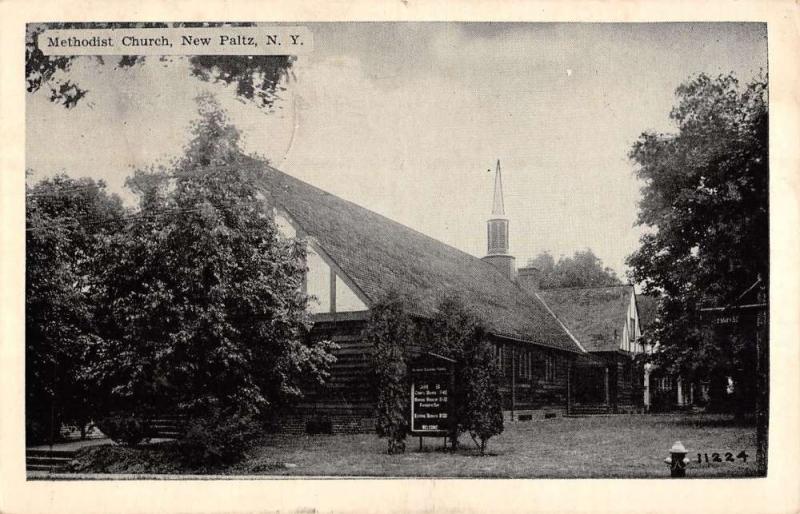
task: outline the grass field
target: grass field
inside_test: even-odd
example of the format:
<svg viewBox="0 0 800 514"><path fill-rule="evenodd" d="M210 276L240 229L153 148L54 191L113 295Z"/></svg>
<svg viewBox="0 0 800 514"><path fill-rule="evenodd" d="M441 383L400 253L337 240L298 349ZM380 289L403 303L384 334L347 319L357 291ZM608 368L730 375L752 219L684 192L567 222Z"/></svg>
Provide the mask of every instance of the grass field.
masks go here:
<svg viewBox="0 0 800 514"><path fill-rule="evenodd" d="M406 453L398 455L387 455L387 443L373 434L300 436L294 435L268 435L253 443L242 461L235 465L210 469L189 467L181 462L180 453L173 441L128 448L114 445L92 446L79 451L73 477L77 478L83 473L88 478L112 475L133 478L150 474L176 476L203 474L231 475L395 477L581 478L668 478L669 470L664 460L674 442L680 440L688 451L687 478L745 477L758 475L755 463L755 426L736 424L730 416L695 414L671 414L667 415L623 415L574 418L555 418L538 421L507 423L503 434L491 439L485 456L480 456L469 435L462 436L460 450L444 450L442 439L425 439L422 452L417 438L408 438ZM713 462L715 454L719 454L721 462ZM727 452L732 462L725 462ZM740 455L744 451L747 457L746 461Z"/></svg>
<svg viewBox="0 0 800 514"><path fill-rule="evenodd" d="M468 435L461 438L462 449L455 452L442 450L442 439L426 439L424 449L420 453L418 438L408 439L406 454L386 455L386 442L371 434L302 436L277 435L266 437L250 451L247 459L225 472L235 474L253 474L329 476L558 478L662 478L669 477L669 469L663 461L673 443L679 439L688 450L690 461L686 477L700 478L758 476L755 464L755 426L735 424L729 416L677 415L624 415L578 418L556 418L539 421L507 423L505 432L489 441L487 456L480 456ZM697 463L697 453L707 454L711 461L714 453L719 453L723 462ZM726 451L731 452L734 462L724 462ZM744 450L748 460L734 457Z"/></svg>

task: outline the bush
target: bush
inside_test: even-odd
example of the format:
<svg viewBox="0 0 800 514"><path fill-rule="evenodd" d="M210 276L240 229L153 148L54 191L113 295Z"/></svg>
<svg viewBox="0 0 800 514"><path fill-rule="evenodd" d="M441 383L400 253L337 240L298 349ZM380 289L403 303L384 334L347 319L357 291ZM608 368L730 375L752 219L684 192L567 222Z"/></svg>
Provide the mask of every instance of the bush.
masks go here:
<svg viewBox="0 0 800 514"><path fill-rule="evenodd" d="M456 389L451 396L456 405L456 418L450 438L453 449L457 447L459 434L468 431L483 455L485 453L486 443L493 436L503 432L503 425L501 399L497 369L490 344L486 342L487 332L483 324L458 297L444 298L439 304L426 338L429 342L428 350L456 360Z"/></svg>
<svg viewBox="0 0 800 514"><path fill-rule="evenodd" d="M374 390L376 394L376 431L379 437L388 439L388 454L404 453L405 449L405 439L409 431L409 408L410 400L407 382L406 357L407 348L413 339L415 328L410 316L407 300L395 293L391 293L382 301L372 307L369 321L363 333L365 339L373 349L372 365Z"/></svg>
<svg viewBox="0 0 800 514"><path fill-rule="evenodd" d="M126 446L135 446L141 442L145 442L149 440L150 428L148 423L144 418L132 413L115 413L101 419L97 425L99 429L113 441Z"/></svg>
<svg viewBox="0 0 800 514"><path fill-rule="evenodd" d="M497 371L492 358L492 352L488 344L480 341L473 341L465 345L465 361L462 386L463 392L461 396L463 402L460 423L462 427L468 431L483 455L485 454L486 444L490 438L503 432L503 420L501 404L501 397L498 386Z"/></svg>
<svg viewBox="0 0 800 514"><path fill-rule="evenodd" d="M82 448L76 452L76 457L70 464L71 472L88 473L122 473L126 474L145 473L163 474L168 473L195 473L199 470L180 467L180 455L176 442L171 441L133 448L115 445L89 446Z"/></svg>
<svg viewBox="0 0 800 514"><path fill-rule="evenodd" d="M250 417L237 414L224 414L218 410L207 415L193 419L189 422L185 436L178 442L184 464L191 466L215 466L234 463L242 458L249 442L261 432L261 426Z"/></svg>
<svg viewBox="0 0 800 514"><path fill-rule="evenodd" d="M382 301L372 307L370 319L363 333L365 339L373 348L374 389L376 393L376 430L379 436L388 439L388 454L405 452L405 440L410 430L409 421L410 394L408 384L407 358L415 340L428 341L422 349L455 360L456 388L451 394L451 400L456 403L455 421L449 438L454 449L458 446L458 435L468 431L483 455L488 439L504 431L498 373L490 344L486 342L487 332L480 320L457 298L444 299L439 303L436 315L422 328L415 323L409 312L413 311L409 300L396 293L391 293Z"/></svg>
<svg viewBox="0 0 800 514"><path fill-rule="evenodd" d="M209 414L191 417L184 438L173 441L167 441L136 447L110 445L87 447L80 450L77 455L77 460L72 467L72 471L107 473L200 473L217 472L226 465L233 464L241 459L251 440L260 433L260 424L247 417L214 410ZM122 435L127 434L131 441L135 432L146 425L133 416L118 414L103 419L102 429L118 430L117 437L128 446L133 446L122 440Z"/></svg>

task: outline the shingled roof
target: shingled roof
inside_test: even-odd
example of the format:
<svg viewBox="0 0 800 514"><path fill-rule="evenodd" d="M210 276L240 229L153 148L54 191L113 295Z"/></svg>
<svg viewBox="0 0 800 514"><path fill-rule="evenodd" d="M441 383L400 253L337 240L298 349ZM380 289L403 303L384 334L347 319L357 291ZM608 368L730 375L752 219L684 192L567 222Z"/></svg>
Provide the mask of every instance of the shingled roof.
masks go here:
<svg viewBox="0 0 800 514"><path fill-rule="evenodd" d="M632 285L582 288L562 288L541 290L538 294L588 352L609 351L618 351L629 306L634 290Z"/></svg>
<svg viewBox="0 0 800 514"><path fill-rule="evenodd" d="M264 172L263 181L264 191L272 201L289 215L295 224L318 243L324 251L372 303L379 301L391 290L398 291L411 297L420 314L432 315L442 297L456 294L480 317L492 333L562 350L581 353L581 349L541 302L504 277L492 266L484 261L369 210L319 189L262 163Z"/></svg>

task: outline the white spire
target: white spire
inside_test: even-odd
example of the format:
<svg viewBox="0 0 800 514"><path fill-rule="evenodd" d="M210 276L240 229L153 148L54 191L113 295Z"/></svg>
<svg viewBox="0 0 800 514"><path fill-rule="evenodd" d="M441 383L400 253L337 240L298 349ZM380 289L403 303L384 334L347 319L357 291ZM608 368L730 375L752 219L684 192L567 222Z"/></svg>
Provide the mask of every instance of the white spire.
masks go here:
<svg viewBox="0 0 800 514"><path fill-rule="evenodd" d="M487 233L488 238L487 245L489 255L503 255L507 257L509 246L508 218L505 216L500 163L498 158L496 171L492 213L487 223L488 232Z"/></svg>
<svg viewBox="0 0 800 514"><path fill-rule="evenodd" d="M504 206L502 186L502 181L500 163L499 158L497 162L494 189L494 195L492 213L494 215L504 215Z"/></svg>

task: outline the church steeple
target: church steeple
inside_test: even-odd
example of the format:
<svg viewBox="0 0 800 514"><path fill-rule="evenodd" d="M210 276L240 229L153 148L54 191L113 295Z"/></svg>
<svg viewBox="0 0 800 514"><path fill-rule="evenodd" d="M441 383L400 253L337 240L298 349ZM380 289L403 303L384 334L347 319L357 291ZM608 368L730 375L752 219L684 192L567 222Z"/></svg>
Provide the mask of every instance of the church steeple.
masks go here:
<svg viewBox="0 0 800 514"><path fill-rule="evenodd" d="M497 163L494 187L494 196L492 214L495 215L504 215L504 206L502 186L502 178L501 173L500 162L498 158Z"/></svg>
<svg viewBox="0 0 800 514"><path fill-rule="evenodd" d="M495 174L492 213L490 218L487 222L487 256L482 259L494 266L505 276L512 281L516 279L515 258L509 254L509 221L505 215L500 161L498 160Z"/></svg>
<svg viewBox="0 0 800 514"><path fill-rule="evenodd" d="M500 161L498 159L495 176L492 215L488 222L488 248L487 253L490 255L506 255L509 249L508 232L508 220L505 216L504 207Z"/></svg>

